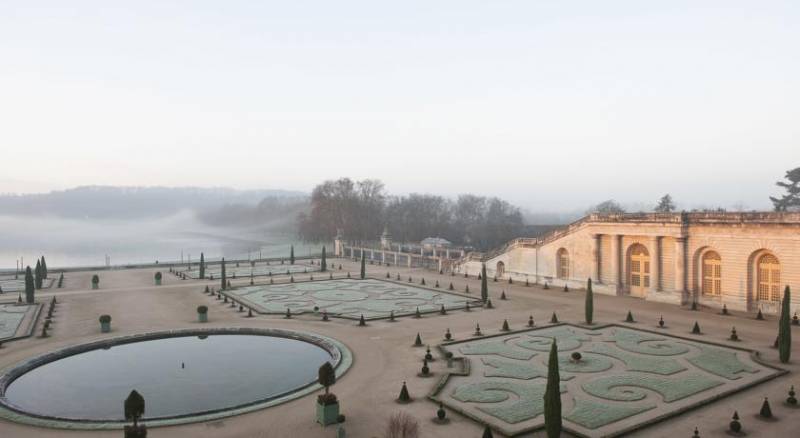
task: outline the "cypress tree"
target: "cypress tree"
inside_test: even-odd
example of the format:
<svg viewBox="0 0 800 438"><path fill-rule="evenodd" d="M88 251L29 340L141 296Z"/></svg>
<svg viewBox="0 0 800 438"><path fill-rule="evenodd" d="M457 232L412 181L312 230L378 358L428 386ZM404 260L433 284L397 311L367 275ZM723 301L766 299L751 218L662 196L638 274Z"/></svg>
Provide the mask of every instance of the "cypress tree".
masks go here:
<svg viewBox="0 0 800 438"><path fill-rule="evenodd" d="M327 270L326 251L326 247L324 246L323 245L322 249L320 267L321 272L325 272Z"/></svg>
<svg viewBox="0 0 800 438"><path fill-rule="evenodd" d="M548 438L559 438L561 435L562 424L560 390L560 379L558 363L558 350L556 340L553 339L548 362L548 373L546 386L546 390L544 396L544 419L546 432Z"/></svg>
<svg viewBox="0 0 800 438"><path fill-rule="evenodd" d="M362 251L361 258L360 273L360 277L361 279L365 279L366 275L366 261L365 256L363 250Z"/></svg>
<svg viewBox="0 0 800 438"><path fill-rule="evenodd" d="M221 290L225 290L226 288L226 272L225 261L224 256L221 261L221 287L220 285Z"/></svg>
<svg viewBox="0 0 800 438"><path fill-rule="evenodd" d="M204 255L202 251L201 253L199 265L199 275L200 279L205 279L205 266Z"/></svg>
<svg viewBox="0 0 800 438"><path fill-rule="evenodd" d="M488 297L488 287L486 273L486 267L485 263L482 264L481 273L481 299L484 303L487 301Z"/></svg>
<svg viewBox="0 0 800 438"><path fill-rule="evenodd" d="M294 248L292 244L290 247L290 264L295 264L295 261Z"/></svg>
<svg viewBox="0 0 800 438"><path fill-rule="evenodd" d="M788 363L791 355L791 333L789 309L790 305L790 287L787 285L785 289L781 309L781 313L779 321L778 344L779 354L779 358L782 363Z"/></svg>
<svg viewBox="0 0 800 438"><path fill-rule="evenodd" d="M587 287L585 301L585 319L587 324L592 324L593 318L593 300L592 281L590 277L587 282Z"/></svg>
<svg viewBox="0 0 800 438"><path fill-rule="evenodd" d="M30 266L27 265L25 275L25 285L26 303L33 304L34 300L35 286L33 274Z"/></svg>
<svg viewBox="0 0 800 438"><path fill-rule="evenodd" d="M37 260L34 273L34 284L36 289L41 289L42 285L42 275L41 264L40 260Z"/></svg>
<svg viewBox="0 0 800 438"><path fill-rule="evenodd" d="M46 263L45 258L43 255L41 258L41 263L42 275L43 279L47 279L48 277L48 272Z"/></svg>

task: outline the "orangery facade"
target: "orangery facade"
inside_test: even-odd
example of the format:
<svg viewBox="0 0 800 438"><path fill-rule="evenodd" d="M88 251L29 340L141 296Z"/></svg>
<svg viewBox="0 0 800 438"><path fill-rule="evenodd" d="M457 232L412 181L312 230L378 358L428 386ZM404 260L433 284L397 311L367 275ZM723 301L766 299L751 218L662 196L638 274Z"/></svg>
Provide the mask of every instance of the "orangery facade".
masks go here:
<svg viewBox="0 0 800 438"><path fill-rule="evenodd" d="M583 288L591 277L594 292L612 295L624 295L679 305L696 301L700 304L720 308L724 305L731 310L777 313L786 285L793 289L791 305L793 313L800 308L800 213L755 212L751 213L675 213L591 214L563 228L537 238L519 238L488 254L469 254L453 266L456 272L477 275L485 262L488 276L500 279L550 285L554 288Z"/></svg>

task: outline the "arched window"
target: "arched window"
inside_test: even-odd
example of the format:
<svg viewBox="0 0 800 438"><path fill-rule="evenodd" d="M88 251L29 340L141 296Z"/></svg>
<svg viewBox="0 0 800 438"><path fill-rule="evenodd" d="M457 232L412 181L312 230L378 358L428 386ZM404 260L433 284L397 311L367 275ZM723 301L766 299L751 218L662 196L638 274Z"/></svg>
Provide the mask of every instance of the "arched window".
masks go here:
<svg viewBox="0 0 800 438"><path fill-rule="evenodd" d="M712 295L716 296L721 295L721 258L717 252L713 251L707 251L702 258L702 293L708 295Z"/></svg>
<svg viewBox="0 0 800 438"><path fill-rule="evenodd" d="M501 277L504 275L505 271L505 267L503 262L501 261L502 262L498 262L496 266L496 275L497 277Z"/></svg>
<svg viewBox="0 0 800 438"><path fill-rule="evenodd" d="M773 254L764 254L757 260L757 299L760 301L771 301L776 302L780 301L781 296L780 285L780 265L778 260Z"/></svg>
<svg viewBox="0 0 800 438"><path fill-rule="evenodd" d="M564 248L560 248L557 253L557 278L562 279L569 279L569 252Z"/></svg>

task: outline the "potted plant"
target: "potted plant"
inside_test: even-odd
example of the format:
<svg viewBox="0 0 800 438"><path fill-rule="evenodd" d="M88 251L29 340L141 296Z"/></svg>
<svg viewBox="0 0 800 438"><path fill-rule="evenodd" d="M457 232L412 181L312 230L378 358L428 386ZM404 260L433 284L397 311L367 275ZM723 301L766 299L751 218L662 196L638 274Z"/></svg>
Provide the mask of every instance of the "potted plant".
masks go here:
<svg viewBox="0 0 800 438"><path fill-rule="evenodd" d="M147 438L147 430L145 425L141 425L138 421L143 415L145 411L145 400L137 391L132 390L130 394L126 399L124 403L124 409L125 419L133 421L133 425L124 425L124 434L125 438Z"/></svg>
<svg viewBox="0 0 800 438"><path fill-rule="evenodd" d="M154 274L154 277L155 285L160 286L162 282L162 273L159 271Z"/></svg>
<svg viewBox="0 0 800 438"><path fill-rule="evenodd" d="M95 273L92 277L91 281L92 285L92 289L99 289L99 284L100 280L98 275L96 274Z"/></svg>
<svg viewBox="0 0 800 438"><path fill-rule="evenodd" d="M335 383L336 379L335 370L330 362L327 362L319 368L318 375L318 381L325 389L325 393L318 395L316 411L317 422L324 426L337 423L339 416L339 404L336 395L328 391L330 386Z"/></svg>
<svg viewBox="0 0 800 438"><path fill-rule="evenodd" d="M198 319L199 322L204 323L208 321L207 312L208 314L208 307L204 305L202 305L197 307Z"/></svg>
<svg viewBox="0 0 800 438"><path fill-rule="evenodd" d="M101 331L102 333L106 333L110 332L111 328L111 319L112 319L110 315L104 314L99 317L99 321L101 326Z"/></svg>

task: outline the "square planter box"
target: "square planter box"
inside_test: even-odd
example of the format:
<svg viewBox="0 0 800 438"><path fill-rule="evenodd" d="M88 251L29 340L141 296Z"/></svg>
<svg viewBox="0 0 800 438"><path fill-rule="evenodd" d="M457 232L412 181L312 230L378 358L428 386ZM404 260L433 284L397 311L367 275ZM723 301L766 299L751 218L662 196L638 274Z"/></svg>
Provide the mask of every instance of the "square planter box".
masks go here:
<svg viewBox="0 0 800 438"><path fill-rule="evenodd" d="M207 313L198 313L198 321L202 323L204 323L208 321L208 318Z"/></svg>
<svg viewBox="0 0 800 438"><path fill-rule="evenodd" d="M111 331L111 323L102 323L101 321L100 326L101 324L101 332L103 333L107 333Z"/></svg>
<svg viewBox="0 0 800 438"><path fill-rule="evenodd" d="M330 424L334 424L338 422L339 412L339 404L338 402L334 404L324 405L317 403L316 414L317 422L325 426Z"/></svg>

